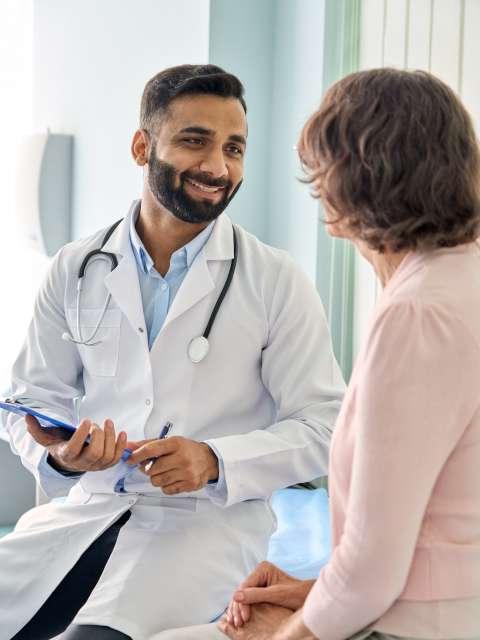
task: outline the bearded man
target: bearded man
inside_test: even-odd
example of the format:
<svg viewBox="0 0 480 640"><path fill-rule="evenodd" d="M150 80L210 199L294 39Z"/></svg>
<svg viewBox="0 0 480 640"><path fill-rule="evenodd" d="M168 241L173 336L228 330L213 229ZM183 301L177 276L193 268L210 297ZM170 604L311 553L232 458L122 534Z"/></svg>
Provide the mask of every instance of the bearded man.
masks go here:
<svg viewBox="0 0 480 640"><path fill-rule="evenodd" d="M236 225L223 212L241 185L247 137L246 107L241 83L236 77L213 65L184 65L162 71L146 84L141 104L140 127L133 136L132 156L144 175L142 198L133 204L126 218L86 239L73 242L58 252L37 298L33 320L13 372L13 399L78 427L69 441L61 431L46 430L33 418L9 417L8 426L12 447L49 496L68 495L65 501L39 506L21 517L14 533L0 541L0 615L3 638L43 640L61 634L63 639L146 640L167 629L210 622L222 614L234 589L265 556L275 521L268 500L274 490L326 474L329 443L343 392L343 381L334 357L321 302L312 284L285 252L269 247Z"/></svg>

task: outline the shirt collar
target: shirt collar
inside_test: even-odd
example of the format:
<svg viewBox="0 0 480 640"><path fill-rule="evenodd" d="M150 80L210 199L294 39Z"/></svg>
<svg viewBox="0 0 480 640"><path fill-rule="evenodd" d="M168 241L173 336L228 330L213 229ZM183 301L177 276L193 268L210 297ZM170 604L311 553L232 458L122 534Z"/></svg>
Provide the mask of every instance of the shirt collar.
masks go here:
<svg viewBox="0 0 480 640"><path fill-rule="evenodd" d="M216 223L213 221L188 243L173 253L171 259L171 265L179 266L181 265L186 268L190 268L196 257L208 240ZM140 203L139 203L131 218L130 227L130 240L133 252L137 263L146 275L155 267L153 261L143 244L136 230L136 223L140 210Z"/></svg>

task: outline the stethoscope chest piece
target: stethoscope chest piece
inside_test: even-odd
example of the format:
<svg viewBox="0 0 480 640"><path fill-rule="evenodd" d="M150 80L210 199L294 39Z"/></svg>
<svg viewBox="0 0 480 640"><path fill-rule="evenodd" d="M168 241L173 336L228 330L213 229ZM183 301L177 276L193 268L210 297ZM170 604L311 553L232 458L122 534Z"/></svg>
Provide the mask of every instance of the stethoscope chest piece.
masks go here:
<svg viewBox="0 0 480 640"><path fill-rule="evenodd" d="M208 339L203 336L199 336L191 340L188 347L188 356L192 363L196 364L202 362L207 355L210 347Z"/></svg>

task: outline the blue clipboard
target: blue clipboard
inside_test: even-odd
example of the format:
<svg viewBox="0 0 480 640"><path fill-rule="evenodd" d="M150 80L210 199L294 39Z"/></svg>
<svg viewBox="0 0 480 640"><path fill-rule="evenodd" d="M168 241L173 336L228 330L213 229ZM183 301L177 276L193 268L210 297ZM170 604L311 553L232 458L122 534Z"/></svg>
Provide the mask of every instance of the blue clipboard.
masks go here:
<svg viewBox="0 0 480 640"><path fill-rule="evenodd" d="M46 415L18 402L2 401L0 403L0 409L25 417L25 415L30 415L36 418L42 428L51 429L53 428L62 429L65 440L69 440L77 429L72 425ZM132 453L131 449L126 448L123 453L121 459L124 461L128 459ZM85 441L85 445L89 444L90 437L89 435Z"/></svg>
<svg viewBox="0 0 480 640"><path fill-rule="evenodd" d="M43 428L61 428L68 432L66 436L68 435L68 439L72 436L76 429L73 425L68 424L39 412L27 406L20 403L7 401L2 401L0 404L1 409L23 416L28 415L35 417Z"/></svg>

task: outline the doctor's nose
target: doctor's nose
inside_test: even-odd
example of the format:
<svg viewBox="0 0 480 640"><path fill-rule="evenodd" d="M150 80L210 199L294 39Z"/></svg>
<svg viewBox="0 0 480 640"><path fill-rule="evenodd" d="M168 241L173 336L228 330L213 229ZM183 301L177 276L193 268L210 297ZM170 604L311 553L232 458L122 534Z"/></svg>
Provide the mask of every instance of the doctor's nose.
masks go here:
<svg viewBox="0 0 480 640"><path fill-rule="evenodd" d="M209 174L214 178L228 177L228 167L226 163L224 154L222 149L213 149L206 153L203 157L199 167L201 171Z"/></svg>

